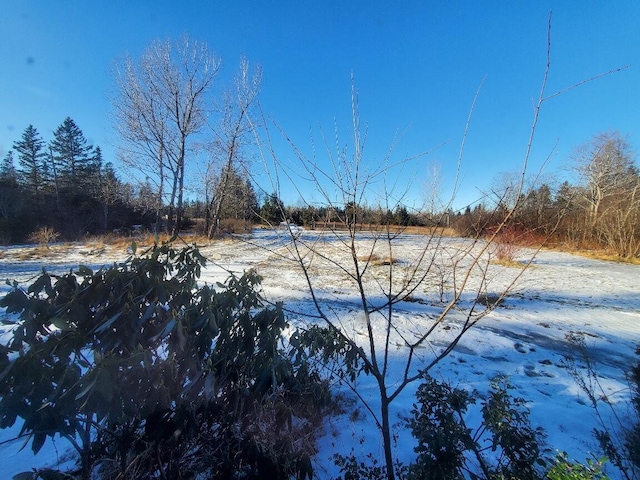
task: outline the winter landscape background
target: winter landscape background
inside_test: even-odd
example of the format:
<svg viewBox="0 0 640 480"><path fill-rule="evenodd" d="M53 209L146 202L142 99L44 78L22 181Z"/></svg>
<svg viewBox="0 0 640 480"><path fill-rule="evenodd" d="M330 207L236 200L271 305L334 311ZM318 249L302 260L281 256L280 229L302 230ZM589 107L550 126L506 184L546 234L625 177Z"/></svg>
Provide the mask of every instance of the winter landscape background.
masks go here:
<svg viewBox="0 0 640 480"><path fill-rule="evenodd" d="M634 351L640 343L640 296L638 292L638 266L591 259L567 253L544 250L537 253L503 303L466 334L451 355L431 372L433 376L468 390L476 389L480 398L486 393L492 378L504 374L514 386L513 394L527 399L533 425L544 427L549 448L568 452L570 459L582 460L600 452L591 430L600 426L595 412L567 369L573 356L577 370L583 373L584 363L580 353L567 342L567 334L581 335L584 339L587 354L595 367L599 382L600 412L607 427L617 431L616 414L623 422L628 410L629 391L625 373L637 360ZM283 301L291 327L311 321L303 315L314 312L301 272L286 258L291 239L281 233L265 230L249 235L214 241L200 249L209 260L200 281L211 283L225 280L229 271L239 273L253 267L263 278L263 293L270 301ZM331 459L333 453L382 456L379 435L369 415L354 401L344 414L327 419L318 444L319 451L314 466L318 478L330 478L338 473ZM0 276L26 285L45 268L52 273L65 273L83 263L93 267L124 260L126 251L105 246L97 251L85 245L54 245L46 259L18 260L21 253L33 247L17 246L4 248L0 261ZM2 431L0 472L4 478L21 471L67 459L68 446L64 440L49 442L35 458L28 447L21 451L22 441L8 441L18 432L18 427ZM321 301L332 308L355 333L360 327L356 294L329 269L318 266L314 278ZM426 283L414 301L400 304L394 321L417 330L428 323L431 314L448 295L448 279L434 278L432 284ZM407 417L413 403L415 388L409 388L392 404L399 461L412 461L414 441L401 419ZM491 264L486 274L488 291L501 291L522 269ZM463 297L459 312L454 310L446 320L446 326L429 342L434 351L458 330L462 313L474 299ZM396 253L400 265L423 247L424 236L404 235L398 239ZM445 238L442 249L451 252L468 247L469 239ZM358 381L358 390L365 395L376 387L363 375ZM521 248L517 261L528 262L534 251ZM428 348L423 353L425 363L434 355ZM480 413L473 409L468 416L471 423ZM608 472L612 478L618 478L618 473L609 465ZM331 255L332 241L328 240L323 247ZM9 333L5 328L1 339L5 343ZM399 343L396 352L401 357L403 348ZM348 399L351 393L344 389L343 393ZM316 233L304 232L309 238Z"/></svg>

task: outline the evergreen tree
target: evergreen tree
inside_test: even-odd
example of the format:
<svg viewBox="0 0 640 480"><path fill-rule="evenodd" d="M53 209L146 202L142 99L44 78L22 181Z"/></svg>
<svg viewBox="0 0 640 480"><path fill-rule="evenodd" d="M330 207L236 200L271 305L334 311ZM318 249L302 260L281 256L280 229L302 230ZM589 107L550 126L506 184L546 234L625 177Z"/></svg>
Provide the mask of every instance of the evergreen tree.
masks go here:
<svg viewBox="0 0 640 480"><path fill-rule="evenodd" d="M285 220L284 217L285 208L283 203L275 192L266 198L260 212L260 216L262 221L268 224L274 225L278 225L280 222Z"/></svg>
<svg viewBox="0 0 640 480"><path fill-rule="evenodd" d="M97 172L96 167L96 153L92 146L88 144L81 130L69 116L54 132L54 138L51 142L52 158L56 176L62 188L75 192L80 192L90 185L91 180L95 181Z"/></svg>
<svg viewBox="0 0 640 480"><path fill-rule="evenodd" d="M20 167L19 171L21 180L24 185L34 197L39 198L43 192L48 180L47 176L46 157L44 150L45 143L33 125L29 125L23 133L20 141L14 143L14 149L18 152L18 156Z"/></svg>
<svg viewBox="0 0 640 480"><path fill-rule="evenodd" d="M14 164L13 151L9 151L0 164L0 242L5 243L10 243L20 240L28 228L29 222L25 214L25 207L30 204L25 198L17 180L17 174Z"/></svg>
<svg viewBox="0 0 640 480"><path fill-rule="evenodd" d="M13 151L10 150L2 161L0 165L0 182L4 185L17 185L17 173L14 164Z"/></svg>
<svg viewBox="0 0 640 480"><path fill-rule="evenodd" d="M96 182L90 182L88 186L93 187L89 191L95 198L102 201L104 197L104 190L103 190L105 178L105 174L110 175L109 180L115 178L115 173L113 166L109 161L103 168L103 160L101 148L97 145L94 150L91 162L89 166L88 176L93 178Z"/></svg>
<svg viewBox="0 0 640 480"><path fill-rule="evenodd" d="M221 206L219 216L220 220L230 218L244 220L253 220L258 209L258 202L256 193L250 181L243 179L241 175L232 167L227 169L225 166L222 176L227 182L219 181L215 193L214 200L219 199Z"/></svg>

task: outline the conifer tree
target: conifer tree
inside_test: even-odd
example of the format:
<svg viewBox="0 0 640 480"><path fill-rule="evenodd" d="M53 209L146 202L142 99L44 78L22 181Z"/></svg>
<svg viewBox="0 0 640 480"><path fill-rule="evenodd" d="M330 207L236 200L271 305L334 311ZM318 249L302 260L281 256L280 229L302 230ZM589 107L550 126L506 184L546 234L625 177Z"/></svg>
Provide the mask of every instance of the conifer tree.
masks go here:
<svg viewBox="0 0 640 480"><path fill-rule="evenodd" d="M11 149L7 154L2 161L0 165L0 183L7 185L17 185L17 173L15 168L14 161L13 151Z"/></svg>
<svg viewBox="0 0 640 480"><path fill-rule="evenodd" d="M47 182L46 155L44 149L45 143L33 125L29 125L23 133L20 141L14 143L14 148L17 153L20 166L19 170L21 181L27 189L34 197L39 198L43 192Z"/></svg>
<svg viewBox="0 0 640 480"><path fill-rule="evenodd" d="M92 146L88 143L81 130L69 116L54 132L54 138L50 144L55 174L61 187L75 193L83 191L86 187L90 187L90 181L95 178L96 171L95 160L95 152Z"/></svg>

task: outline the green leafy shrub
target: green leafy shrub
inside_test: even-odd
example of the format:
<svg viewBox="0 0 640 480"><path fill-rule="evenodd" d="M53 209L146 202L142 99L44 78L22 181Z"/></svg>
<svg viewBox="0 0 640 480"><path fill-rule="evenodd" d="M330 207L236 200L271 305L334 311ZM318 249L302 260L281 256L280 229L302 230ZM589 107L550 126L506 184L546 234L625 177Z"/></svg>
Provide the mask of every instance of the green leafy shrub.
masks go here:
<svg viewBox="0 0 640 480"><path fill-rule="evenodd" d="M6 346L0 346L0 428L10 427L22 418L21 434L30 437L32 451L39 452L48 437L61 436L70 441L79 454L79 470L70 474L86 479L98 471L101 478L193 478L204 473L209 478L287 478L294 473L301 479L312 476L310 457L314 452L311 439L324 407L330 400L326 386L303 359L293 362L281 344L281 332L287 326L280 306L266 306L258 292L260 277L251 271L238 278L233 276L224 284L198 286L197 280L206 261L195 246L176 250L168 242L122 263L95 271L81 265L77 271L58 276L44 272L25 290L15 283L0 304L18 319L4 321L13 327L13 337Z"/></svg>
<svg viewBox="0 0 640 480"><path fill-rule="evenodd" d="M570 461L566 452L559 452L556 456L553 464L547 473L547 480L608 480L608 478L603 472L603 466L606 462L606 458L596 459L587 459L585 464Z"/></svg>
<svg viewBox="0 0 640 480"><path fill-rule="evenodd" d="M503 377L493 380L487 400L482 402L482 422L474 428L468 425L465 418L469 405L476 404L476 399L471 393L427 377L417 390L417 400L408 423L419 444L415 448L417 459L409 468L409 479L425 478L447 480L468 478L483 479L542 479L541 467L545 464L541 450L542 430L532 428L529 419L529 412L523 399L512 397L509 393L510 386Z"/></svg>
<svg viewBox="0 0 640 480"><path fill-rule="evenodd" d="M379 462L372 453L367 455L367 462L357 460L352 450L351 455L345 456L339 454L333 455L334 462L340 469L341 475L333 480L357 480L361 479L374 480L386 480L388 477L386 465ZM394 463L394 473L396 478L406 478L408 468L399 462Z"/></svg>

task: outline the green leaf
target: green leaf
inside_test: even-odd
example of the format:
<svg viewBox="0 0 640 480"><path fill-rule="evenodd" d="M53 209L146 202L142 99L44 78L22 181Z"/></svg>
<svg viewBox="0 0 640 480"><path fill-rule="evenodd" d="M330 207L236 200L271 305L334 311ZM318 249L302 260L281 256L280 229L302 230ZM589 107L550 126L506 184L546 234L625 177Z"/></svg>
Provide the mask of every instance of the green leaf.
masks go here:
<svg viewBox="0 0 640 480"><path fill-rule="evenodd" d="M176 321L173 317L165 326L160 334L156 335L153 339L155 341L160 340L164 338L171 333L174 328L176 324Z"/></svg>
<svg viewBox="0 0 640 480"><path fill-rule="evenodd" d="M81 392L76 395L75 400L78 400L82 398L88 394L92 389L96 383L98 376L97 374L92 380Z"/></svg>
<svg viewBox="0 0 640 480"><path fill-rule="evenodd" d="M51 286L51 280L48 274L45 273L39 277L35 282L30 285L28 289L28 293L32 293L36 294L40 293L44 289L50 292Z"/></svg>
<svg viewBox="0 0 640 480"><path fill-rule="evenodd" d="M12 480L36 480L37 478L37 474L35 470L34 470L30 472L22 472L17 474L12 477Z"/></svg>
<svg viewBox="0 0 640 480"><path fill-rule="evenodd" d="M23 311L28 305L28 299L24 292L18 289L15 289L6 294L0 301L0 307L5 307L7 313L19 313Z"/></svg>
<svg viewBox="0 0 640 480"><path fill-rule="evenodd" d="M50 321L52 325L59 329L63 331L72 331L73 329L69 324L64 318L57 317L53 317Z"/></svg>
<svg viewBox="0 0 640 480"><path fill-rule="evenodd" d="M106 330L111 327L111 326L122 314L121 310L111 317L105 322L100 325L95 329L95 333L100 333Z"/></svg>
<svg viewBox="0 0 640 480"><path fill-rule="evenodd" d="M34 432L33 435L32 446L32 450L34 454L34 455L38 453L44 444L44 443L46 439L46 434L42 432Z"/></svg>
<svg viewBox="0 0 640 480"><path fill-rule="evenodd" d="M78 270L78 275L85 277L88 276L93 276L93 270L88 267L84 265L79 265Z"/></svg>

